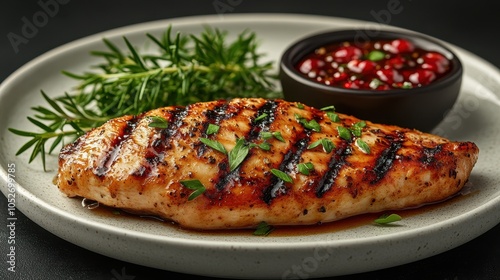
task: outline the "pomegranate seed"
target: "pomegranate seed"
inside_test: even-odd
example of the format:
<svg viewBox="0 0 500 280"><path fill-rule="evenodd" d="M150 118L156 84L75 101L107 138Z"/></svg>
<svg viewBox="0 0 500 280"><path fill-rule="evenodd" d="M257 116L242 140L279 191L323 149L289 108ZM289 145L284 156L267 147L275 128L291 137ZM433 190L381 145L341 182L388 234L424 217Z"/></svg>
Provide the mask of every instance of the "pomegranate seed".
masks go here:
<svg viewBox="0 0 500 280"><path fill-rule="evenodd" d="M379 86L375 89L380 90L388 90L392 88L388 85L386 84L385 84Z"/></svg>
<svg viewBox="0 0 500 280"><path fill-rule="evenodd" d="M346 63L354 59L358 59L363 55L362 50L357 47L353 46L342 46L333 52L333 56L335 61L341 63Z"/></svg>
<svg viewBox="0 0 500 280"><path fill-rule="evenodd" d="M344 88L351 89L355 89L359 88L352 82L354 81L348 81L344 83L343 86Z"/></svg>
<svg viewBox="0 0 500 280"><path fill-rule="evenodd" d="M414 87L411 85L413 84L407 81L405 81L403 82L395 83L393 86L397 88L399 88L408 89Z"/></svg>
<svg viewBox="0 0 500 280"><path fill-rule="evenodd" d="M314 79L317 77L317 72L315 71L311 71L307 73L308 77Z"/></svg>
<svg viewBox="0 0 500 280"><path fill-rule="evenodd" d="M422 56L424 61L425 62L429 63L432 62L436 62L441 63L447 65L449 64L448 60L445 57L445 56L439 53L435 52L430 52L426 53Z"/></svg>
<svg viewBox="0 0 500 280"><path fill-rule="evenodd" d="M393 65L391 66L398 70L404 67L406 60L404 57L400 56L396 56L386 61L386 65Z"/></svg>
<svg viewBox="0 0 500 280"><path fill-rule="evenodd" d="M335 73L327 78L324 83L328 85L333 85L341 83L341 82L346 80L350 77L349 76L347 73L343 72L335 72Z"/></svg>
<svg viewBox="0 0 500 280"><path fill-rule="evenodd" d="M433 81L436 77L435 73L429 70L422 69L418 69L413 73L409 75L409 81L413 83L414 84L426 85Z"/></svg>
<svg viewBox="0 0 500 280"><path fill-rule="evenodd" d="M387 43L383 45L383 49L390 52L395 54L412 52L414 49L414 45L410 42L404 39L396 39L388 43Z"/></svg>
<svg viewBox="0 0 500 280"><path fill-rule="evenodd" d="M348 79L348 74L344 72L335 72L333 75L333 80L336 82L338 82Z"/></svg>
<svg viewBox="0 0 500 280"><path fill-rule="evenodd" d="M347 68L352 71L352 72L357 73L367 74L372 72L376 65L373 61L366 60L362 60L354 59L356 60L352 60L347 64Z"/></svg>
<svg viewBox="0 0 500 280"><path fill-rule="evenodd" d="M317 70L325 66L325 62L321 60L317 59L305 59L300 65L299 69L301 73L307 74L312 71L315 70Z"/></svg>
<svg viewBox="0 0 500 280"><path fill-rule="evenodd" d="M346 82L345 81L344 86L345 88L354 89L359 89L364 88L364 81L362 80L350 80Z"/></svg>
<svg viewBox="0 0 500 280"><path fill-rule="evenodd" d="M390 68L385 68L376 71L376 74L380 80L389 84L397 83L403 81L403 77L396 69Z"/></svg>
<svg viewBox="0 0 500 280"><path fill-rule="evenodd" d="M430 70L437 73L442 73L446 72L449 66L449 62L442 54L434 52L430 52L425 54L424 54L422 58L423 59L423 63L421 67L424 69Z"/></svg>

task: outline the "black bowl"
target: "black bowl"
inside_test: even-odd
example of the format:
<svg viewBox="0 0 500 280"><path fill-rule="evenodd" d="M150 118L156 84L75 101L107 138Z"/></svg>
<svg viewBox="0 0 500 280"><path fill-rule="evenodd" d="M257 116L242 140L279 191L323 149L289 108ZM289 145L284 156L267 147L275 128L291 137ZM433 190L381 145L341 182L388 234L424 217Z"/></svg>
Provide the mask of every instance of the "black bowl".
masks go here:
<svg viewBox="0 0 500 280"><path fill-rule="evenodd" d="M431 37L408 31L354 29L350 30L339 30L313 35L302 39L294 43L283 53L280 64L280 80L285 100L299 102L319 108L334 104L337 112L352 115L365 120L383 124L389 124L429 132L441 122L456 102L460 90L463 70L460 60L450 49ZM354 89L330 86L311 80L295 69L296 64L305 56L320 47L339 42L348 41L398 39L398 38L409 40L417 46L426 50L438 51L451 61L452 69L444 76L427 85L408 89L391 89L386 91Z"/></svg>

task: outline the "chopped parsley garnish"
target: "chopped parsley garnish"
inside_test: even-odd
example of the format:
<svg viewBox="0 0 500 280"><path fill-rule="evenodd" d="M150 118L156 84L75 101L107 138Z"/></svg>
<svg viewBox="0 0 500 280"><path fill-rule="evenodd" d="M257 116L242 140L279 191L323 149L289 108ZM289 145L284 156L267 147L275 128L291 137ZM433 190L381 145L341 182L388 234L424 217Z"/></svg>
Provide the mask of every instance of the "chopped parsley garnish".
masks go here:
<svg viewBox="0 0 500 280"><path fill-rule="evenodd" d="M197 179L194 179L190 180L184 180L179 182L185 187L189 189L194 190L189 196L188 199L190 201L194 199L205 192L206 190L205 186L198 180Z"/></svg>
<svg viewBox="0 0 500 280"><path fill-rule="evenodd" d="M280 141L282 142L286 142L285 140L279 131L277 132L272 132L272 134L274 137L275 138Z"/></svg>
<svg viewBox="0 0 500 280"><path fill-rule="evenodd" d="M385 83L380 80L376 78L375 78L370 81L369 86L372 89L376 89L380 86L384 84Z"/></svg>
<svg viewBox="0 0 500 280"><path fill-rule="evenodd" d="M363 129L366 125L366 121L359 121L351 126L350 128L346 128L342 126L338 126L337 129L338 132L340 137L348 141L350 141L352 137L352 136L359 137L360 137Z"/></svg>
<svg viewBox="0 0 500 280"><path fill-rule="evenodd" d="M245 145L245 141L243 138L239 138L241 139L238 139L235 146L228 154L229 163L230 171L232 171L238 167L241 164L248 154L249 150L249 146Z"/></svg>
<svg viewBox="0 0 500 280"><path fill-rule="evenodd" d="M342 126L338 126L337 129L339 136L345 140L349 141L350 139L351 141L351 131L349 129Z"/></svg>
<svg viewBox="0 0 500 280"><path fill-rule="evenodd" d="M150 121L151 122L147 125L150 127L165 129L168 127L168 122L165 118L158 116L149 116L148 118Z"/></svg>
<svg viewBox="0 0 500 280"><path fill-rule="evenodd" d="M254 122L257 122L267 117L269 115L266 113L262 113L262 114L258 116L258 117L254 119Z"/></svg>
<svg viewBox="0 0 500 280"><path fill-rule="evenodd" d="M332 104L331 106L324 107L319 110L321 110L326 112L326 114L331 121L336 122L340 122L340 118L335 112L335 108Z"/></svg>
<svg viewBox="0 0 500 280"><path fill-rule="evenodd" d="M321 127L320 126L318 122L317 124L317 121L313 119L314 120L312 120L308 122L303 124L304 126L305 127L314 131L319 132L321 131Z"/></svg>
<svg viewBox="0 0 500 280"><path fill-rule="evenodd" d="M297 114L295 114L295 116L296 120L306 128L312 130L316 132L320 132L321 130L321 128L319 124L316 120L313 119L309 121L305 118L304 117Z"/></svg>
<svg viewBox="0 0 500 280"><path fill-rule="evenodd" d="M271 146L268 142L263 142L259 144L254 143L250 143L249 146L249 148L252 148L257 147L263 150L268 151L270 150Z"/></svg>
<svg viewBox="0 0 500 280"><path fill-rule="evenodd" d="M260 133L260 137L265 140L271 139L273 137L282 142L286 142L285 141L283 137L279 131L275 132L262 132Z"/></svg>
<svg viewBox="0 0 500 280"><path fill-rule="evenodd" d="M381 225L383 225L399 221L403 218L397 214L384 214L379 217L379 218L374 220L375 223Z"/></svg>
<svg viewBox="0 0 500 280"><path fill-rule="evenodd" d="M413 84L410 82L406 81L402 84L401 88L405 89L409 89L413 88Z"/></svg>
<svg viewBox="0 0 500 280"><path fill-rule="evenodd" d="M260 222L256 229L253 233L253 235L260 236L266 236L270 234L274 229L275 228L269 225L265 222Z"/></svg>
<svg viewBox="0 0 500 280"><path fill-rule="evenodd" d="M314 170L314 166L313 163L309 162L305 163L302 163L298 164L298 170L301 174L305 175L309 175L311 173L309 172Z"/></svg>
<svg viewBox="0 0 500 280"><path fill-rule="evenodd" d="M322 145L324 152L329 153L335 148L335 146L331 140L327 138L323 138L316 141L315 141L308 146L307 149L313 149L321 145Z"/></svg>
<svg viewBox="0 0 500 280"><path fill-rule="evenodd" d="M360 137L361 135L362 129L366 126L366 122L364 121L359 121L351 126L350 130L351 130L353 136Z"/></svg>
<svg viewBox="0 0 500 280"><path fill-rule="evenodd" d="M242 138L237 140L236 144L233 149L228 153L224 146L220 142L206 138L200 137L200 141L209 147L222 153L228 155L228 159L229 163L230 171L232 171L238 167L243 161L247 155L249 151L249 145L245 145L245 140ZM265 142L259 145L253 144L265 150L270 148L270 144L268 148Z"/></svg>
<svg viewBox="0 0 500 280"><path fill-rule="evenodd" d="M227 154L227 152L225 148L220 142L206 138L201 137L200 139L200 143L201 142L215 150L216 150L224 154Z"/></svg>
<svg viewBox="0 0 500 280"><path fill-rule="evenodd" d="M373 50L367 55L367 59L373 61L377 61L381 60L385 58L385 53L381 51L377 50Z"/></svg>
<svg viewBox="0 0 500 280"><path fill-rule="evenodd" d="M209 135L215 134L219 131L220 127L220 126L213 124L209 124L206 130L206 134Z"/></svg>
<svg viewBox="0 0 500 280"><path fill-rule="evenodd" d="M290 183L294 182L293 181L292 177L286 173L280 170L276 169L271 169L271 173L275 175L275 176L284 181Z"/></svg>
<svg viewBox="0 0 500 280"><path fill-rule="evenodd" d="M333 105L329 105L331 106L324 107L319 110L326 111L335 111L335 107Z"/></svg>
<svg viewBox="0 0 500 280"><path fill-rule="evenodd" d="M326 112L327 115L330 120L334 122L340 122L340 117L334 112Z"/></svg>
<svg viewBox="0 0 500 280"><path fill-rule="evenodd" d="M369 154L371 152L370 148L366 142L360 138L359 137L356 141L356 145L360 150L366 154Z"/></svg>

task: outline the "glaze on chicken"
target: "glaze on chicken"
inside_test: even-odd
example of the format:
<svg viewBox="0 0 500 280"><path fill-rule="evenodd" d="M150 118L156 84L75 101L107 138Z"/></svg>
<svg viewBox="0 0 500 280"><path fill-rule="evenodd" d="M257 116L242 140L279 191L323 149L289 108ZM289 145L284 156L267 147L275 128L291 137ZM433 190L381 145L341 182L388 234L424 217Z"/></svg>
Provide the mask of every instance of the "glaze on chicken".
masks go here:
<svg viewBox="0 0 500 280"><path fill-rule="evenodd" d="M339 120L334 119L333 109L321 110L300 104L278 100L252 99L234 99L194 104L186 107L169 107L153 110L137 116L126 116L111 120L82 136L62 149L59 159L59 169L56 181L58 188L69 197L84 197L105 205L139 213L153 215L176 222L186 228L203 229L251 228L263 221L270 225L301 225L329 222L360 214L402 209L440 201L454 195L461 190L468 179L478 156L479 149L473 142L453 142L441 137L395 126L376 124L338 113ZM191 200L194 190L182 184L188 180L197 182L205 188L200 195ZM238 142L242 161L235 167L229 155ZM155 117L166 121L163 128L150 126ZM224 146L222 151L204 143L202 138ZM218 130L207 133L209 126Z"/></svg>

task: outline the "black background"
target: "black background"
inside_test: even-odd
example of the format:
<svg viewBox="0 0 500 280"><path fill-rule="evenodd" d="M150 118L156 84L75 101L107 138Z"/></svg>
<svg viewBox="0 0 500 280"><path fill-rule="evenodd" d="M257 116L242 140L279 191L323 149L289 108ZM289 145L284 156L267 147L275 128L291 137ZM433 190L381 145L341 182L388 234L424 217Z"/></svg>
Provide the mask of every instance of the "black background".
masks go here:
<svg viewBox="0 0 500 280"><path fill-rule="evenodd" d="M110 29L153 20L218 13L216 3L237 3L228 14L247 13L296 13L332 16L380 22L425 33L461 47L477 55L496 66L500 67L500 41L497 27L499 22L497 10L487 0L466 1L394 0L372 1L261 1L242 0L174 1L97 1L59 0L59 10L26 42L14 47L9 38L8 33L20 34L24 23L23 18L30 20L41 8L39 1L4 0L0 5L0 81L2 81L23 64L51 49L79 38ZM3 226L0 235L1 244L0 253L0 279L113 279L124 272L130 279L195 279L190 276L140 266L108 258L86 250L60 239L37 225L18 212L16 238L19 242L17 272L13 274L6 271L6 230ZM368 273L339 277L338 279L431 279L453 280L476 279L500 279L500 227L498 225L482 236L448 252L415 263ZM396 2L404 8L401 12L388 17L376 17L391 3ZM7 203L4 196L0 201L0 217L4 222L7 218ZM53 0L39 0L45 3ZM203 277L196 277L196 279L208 279Z"/></svg>

